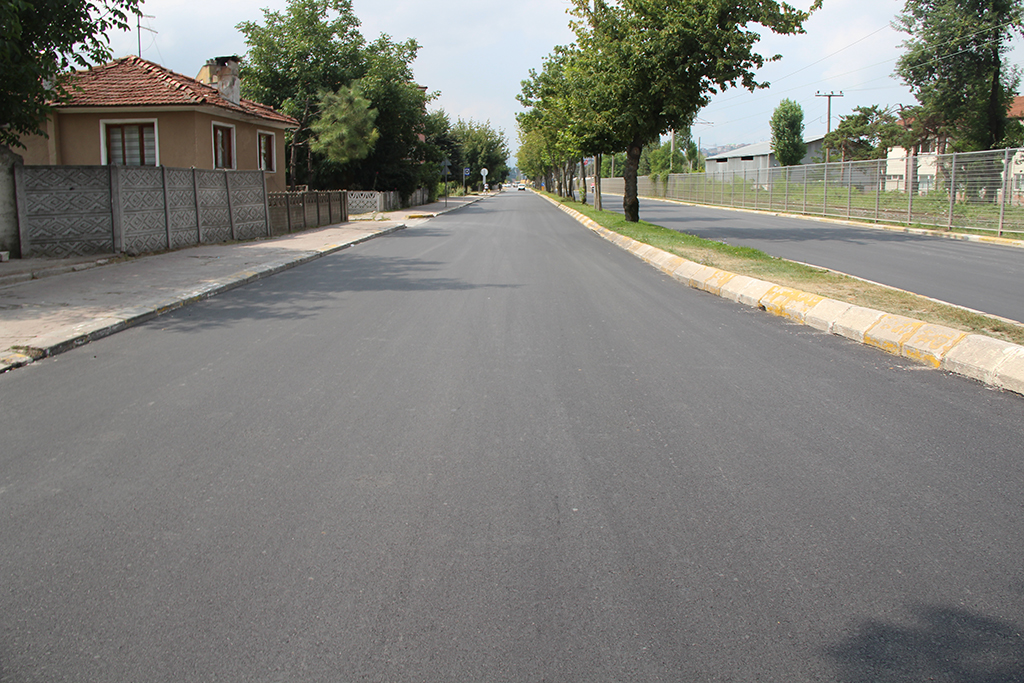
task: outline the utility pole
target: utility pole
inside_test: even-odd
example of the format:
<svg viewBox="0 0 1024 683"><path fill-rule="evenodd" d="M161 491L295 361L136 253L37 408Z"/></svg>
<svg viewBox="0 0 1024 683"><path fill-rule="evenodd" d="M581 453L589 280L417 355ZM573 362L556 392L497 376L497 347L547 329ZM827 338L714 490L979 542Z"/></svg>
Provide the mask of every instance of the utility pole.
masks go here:
<svg viewBox="0 0 1024 683"><path fill-rule="evenodd" d="M831 99L834 97L844 97L842 90L838 94L834 92L825 93L818 91L815 96L818 97L826 97L828 102L827 109L827 135L831 130ZM829 151L827 146L825 150L826 156L826 164L829 160Z"/></svg>

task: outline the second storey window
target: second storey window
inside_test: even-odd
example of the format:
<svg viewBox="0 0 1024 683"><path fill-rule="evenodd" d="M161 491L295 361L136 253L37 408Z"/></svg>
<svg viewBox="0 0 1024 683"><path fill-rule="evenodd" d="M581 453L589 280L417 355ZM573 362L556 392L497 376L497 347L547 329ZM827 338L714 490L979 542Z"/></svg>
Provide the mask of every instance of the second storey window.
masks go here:
<svg viewBox="0 0 1024 683"><path fill-rule="evenodd" d="M155 125L151 123L134 123L130 124L106 124L106 141L107 163L111 165L140 166L156 166L156 144Z"/></svg>
<svg viewBox="0 0 1024 683"><path fill-rule="evenodd" d="M233 128L228 126L214 125L213 130L214 156L214 169L234 169L234 132Z"/></svg>

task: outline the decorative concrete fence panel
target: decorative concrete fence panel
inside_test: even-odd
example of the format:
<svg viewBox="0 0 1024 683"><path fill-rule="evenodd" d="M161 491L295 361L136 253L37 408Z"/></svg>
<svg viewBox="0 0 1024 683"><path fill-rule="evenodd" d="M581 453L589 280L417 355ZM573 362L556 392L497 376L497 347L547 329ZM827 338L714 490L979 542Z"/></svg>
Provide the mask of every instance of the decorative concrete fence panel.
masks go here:
<svg viewBox="0 0 1024 683"><path fill-rule="evenodd" d="M248 239L268 235L268 211L263 173L259 171L218 171L154 167L90 166L15 166L15 191L18 210L18 228L22 257L39 256L64 257L74 255L117 253L137 254L234 239Z"/></svg>
<svg viewBox="0 0 1024 683"><path fill-rule="evenodd" d="M247 240L268 236L267 208L267 198L262 173L235 173L225 174L229 189L227 195L231 217L231 223L235 239Z"/></svg>
<svg viewBox="0 0 1024 683"><path fill-rule="evenodd" d="M229 241L233 237L231 228L230 211L227 199L227 184L224 173L216 171L196 170L196 177L197 192L200 215L200 233L202 243Z"/></svg>
<svg viewBox="0 0 1024 683"><path fill-rule="evenodd" d="M379 204L379 199L380 193L373 191L348 191L348 198L349 212L352 214L361 214L374 212L383 210Z"/></svg>
<svg viewBox="0 0 1024 683"><path fill-rule="evenodd" d="M114 253L114 246L110 183L111 167L97 166L58 167L17 165L15 169L15 187L22 258L30 255L56 257L93 254Z"/></svg>

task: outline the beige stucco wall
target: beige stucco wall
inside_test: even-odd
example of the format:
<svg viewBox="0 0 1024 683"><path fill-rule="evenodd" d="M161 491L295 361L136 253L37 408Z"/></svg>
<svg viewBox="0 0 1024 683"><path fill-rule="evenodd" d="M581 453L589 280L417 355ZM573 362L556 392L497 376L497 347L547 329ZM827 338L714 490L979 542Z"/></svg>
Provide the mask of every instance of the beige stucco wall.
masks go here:
<svg viewBox="0 0 1024 683"><path fill-rule="evenodd" d="M214 122L235 126L235 168L239 170L254 170L258 168L257 131L274 132L276 152L276 170L266 174L268 191L285 191L284 144L285 131L262 122L241 121L200 111L150 111L139 109L122 113L56 112L52 120L48 122L49 139L39 136L33 136L22 139L27 149L19 150L28 165L98 165L102 163L102 150L101 121L125 120L129 121L156 120L159 163L167 167L213 169L212 126Z"/></svg>

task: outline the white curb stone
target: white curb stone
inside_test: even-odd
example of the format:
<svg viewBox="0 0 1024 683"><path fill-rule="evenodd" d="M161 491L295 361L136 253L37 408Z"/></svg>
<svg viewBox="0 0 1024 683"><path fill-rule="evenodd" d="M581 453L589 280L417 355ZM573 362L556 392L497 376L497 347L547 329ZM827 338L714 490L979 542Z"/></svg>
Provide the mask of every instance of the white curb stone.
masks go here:
<svg viewBox="0 0 1024 683"><path fill-rule="evenodd" d="M969 377L990 384L994 383L1000 366L1010 357L1020 353L1021 347L1011 343L980 335L969 335L943 356L941 367L944 370Z"/></svg>
<svg viewBox="0 0 1024 683"><path fill-rule="evenodd" d="M877 310L851 305L832 325L832 333L863 343L865 333L885 314Z"/></svg>
<svg viewBox="0 0 1024 683"><path fill-rule="evenodd" d="M842 302L825 298L808 310L804 318L804 323L818 330L831 333L833 325L842 315L852 307L852 303Z"/></svg>

